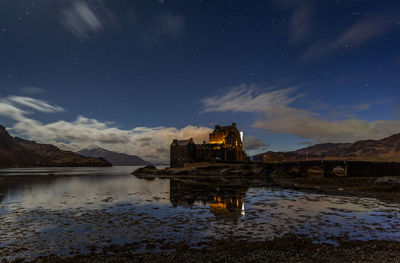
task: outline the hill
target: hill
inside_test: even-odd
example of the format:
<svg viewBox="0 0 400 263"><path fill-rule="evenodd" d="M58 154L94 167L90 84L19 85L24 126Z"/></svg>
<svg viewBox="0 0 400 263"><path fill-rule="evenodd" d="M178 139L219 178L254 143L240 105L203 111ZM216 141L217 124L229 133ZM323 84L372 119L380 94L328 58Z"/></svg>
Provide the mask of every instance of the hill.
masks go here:
<svg viewBox="0 0 400 263"><path fill-rule="evenodd" d="M101 158L88 158L70 151L65 151L49 144L41 144L16 137L12 137L3 126L0 125L0 167L60 167L64 166L79 167L96 167L111 166L111 163Z"/></svg>
<svg viewBox="0 0 400 263"><path fill-rule="evenodd" d="M330 143L318 144L293 151L287 152L268 152L257 155L253 157L254 161L266 161L271 161L283 158L284 161L293 161L311 159L338 159L370 161L400 161L400 133L380 140L363 140L352 143Z"/></svg>
<svg viewBox="0 0 400 263"><path fill-rule="evenodd" d="M105 159L112 163L112 165L117 166L139 166L152 164L150 162L146 161L139 157L135 155L129 155L127 154L110 151L102 148L95 148L93 149L86 149L78 151L77 153L84 156L91 157L99 158L100 157Z"/></svg>

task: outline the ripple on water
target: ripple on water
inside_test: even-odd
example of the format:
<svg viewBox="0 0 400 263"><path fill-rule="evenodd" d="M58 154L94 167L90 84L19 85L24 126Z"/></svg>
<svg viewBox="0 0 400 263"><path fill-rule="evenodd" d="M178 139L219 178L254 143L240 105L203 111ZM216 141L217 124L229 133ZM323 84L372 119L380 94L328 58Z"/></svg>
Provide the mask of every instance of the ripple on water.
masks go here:
<svg viewBox="0 0 400 263"><path fill-rule="evenodd" d="M79 253L87 253L111 244L137 243L138 252L148 249L158 251L164 242L184 242L195 247L209 240L225 238L234 238L238 240L260 240L271 239L290 233L307 235L317 242L335 243L335 239L339 237L361 240L377 239L382 240L400 240L400 223L396 221L400 214L400 207L396 204L388 204L369 198L344 197L305 193L299 191L264 188L254 188L238 184L231 186L212 184L190 180L141 180L129 175L125 169L120 171L111 169L109 173L87 169L84 176L42 178L23 180L17 185L6 185L1 194L0 203L0 256L26 257L30 258L42 255L54 254L68 256ZM72 169L72 173L78 174L78 170Z"/></svg>

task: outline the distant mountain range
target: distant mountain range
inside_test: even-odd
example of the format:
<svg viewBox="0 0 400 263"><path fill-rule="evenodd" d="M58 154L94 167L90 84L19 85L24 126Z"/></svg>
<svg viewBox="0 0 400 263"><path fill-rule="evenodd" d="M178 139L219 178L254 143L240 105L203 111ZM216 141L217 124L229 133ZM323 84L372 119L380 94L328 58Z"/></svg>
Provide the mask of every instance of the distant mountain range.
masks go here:
<svg viewBox="0 0 400 263"><path fill-rule="evenodd" d="M113 166L139 166L152 164L150 162L146 161L139 157L135 155L130 155L122 153L119 153L111 151L101 148L96 148L92 149L86 149L78 151L77 153L84 156L98 158L103 158L107 160L112 163Z"/></svg>
<svg viewBox="0 0 400 263"><path fill-rule="evenodd" d="M293 161L311 159L344 160L342 159L351 160L376 161L400 161L400 133L380 140L363 140L352 143L329 143L319 144L294 151L286 152L267 152L253 156L253 161L258 161L267 160L280 159L284 158L284 161Z"/></svg>
<svg viewBox="0 0 400 263"><path fill-rule="evenodd" d="M12 137L3 126L0 125L0 167L60 167L64 166L79 167L95 167L102 166L100 167L112 166L111 163L101 158L88 158L70 151L65 151L49 144L40 144L33 141L29 141L16 137Z"/></svg>

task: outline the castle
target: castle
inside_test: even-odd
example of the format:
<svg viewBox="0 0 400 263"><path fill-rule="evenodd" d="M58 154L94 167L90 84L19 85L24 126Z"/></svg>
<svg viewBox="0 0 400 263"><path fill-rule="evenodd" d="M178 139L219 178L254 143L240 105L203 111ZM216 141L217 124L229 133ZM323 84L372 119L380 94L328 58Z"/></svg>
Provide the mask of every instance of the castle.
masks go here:
<svg viewBox="0 0 400 263"><path fill-rule="evenodd" d="M201 144L195 144L192 138L185 140L180 140L174 139L170 147L170 167L183 167L185 163L208 162L213 161L242 162L247 160L247 156L243 150L243 134L239 132L235 122L230 126L223 126L223 127L216 125L214 131L209 136L209 143L204 142Z"/></svg>

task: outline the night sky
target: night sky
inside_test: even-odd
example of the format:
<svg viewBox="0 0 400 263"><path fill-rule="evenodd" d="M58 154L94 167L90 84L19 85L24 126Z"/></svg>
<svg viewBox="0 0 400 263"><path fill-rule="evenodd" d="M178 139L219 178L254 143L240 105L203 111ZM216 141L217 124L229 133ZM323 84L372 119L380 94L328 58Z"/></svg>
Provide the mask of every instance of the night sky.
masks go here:
<svg viewBox="0 0 400 263"><path fill-rule="evenodd" d="M246 136L245 145L249 154L270 150L290 150L321 142L351 142L362 139L377 139L400 132L400 1L337 0L333 1L241 1L105 0L101 1L65 0L42 1L2 0L0 4L0 123L8 128L11 134L36 141L54 144L64 149L77 150L88 147L99 147L138 155L151 160L167 160L169 145L173 138L193 137L200 143L216 124L228 125L235 121Z"/></svg>

